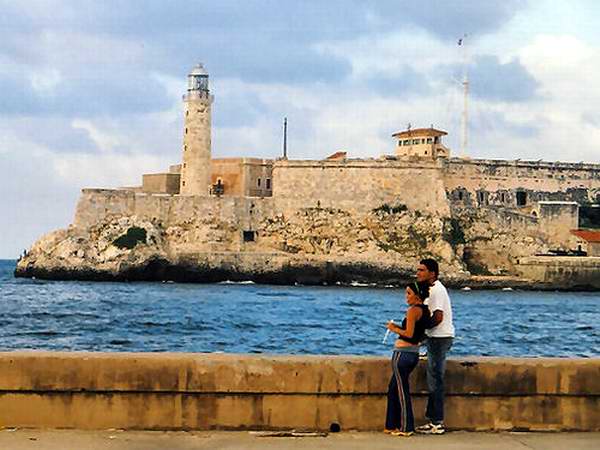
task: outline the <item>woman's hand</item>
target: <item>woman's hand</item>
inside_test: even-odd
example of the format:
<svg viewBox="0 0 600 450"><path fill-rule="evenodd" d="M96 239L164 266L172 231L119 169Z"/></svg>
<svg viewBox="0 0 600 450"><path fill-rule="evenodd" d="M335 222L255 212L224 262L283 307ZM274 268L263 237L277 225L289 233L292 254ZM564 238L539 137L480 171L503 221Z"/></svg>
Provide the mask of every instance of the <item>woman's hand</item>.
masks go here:
<svg viewBox="0 0 600 450"><path fill-rule="evenodd" d="M397 331L396 331L398 327L393 321L388 321L386 325L386 327L389 331L397 333Z"/></svg>

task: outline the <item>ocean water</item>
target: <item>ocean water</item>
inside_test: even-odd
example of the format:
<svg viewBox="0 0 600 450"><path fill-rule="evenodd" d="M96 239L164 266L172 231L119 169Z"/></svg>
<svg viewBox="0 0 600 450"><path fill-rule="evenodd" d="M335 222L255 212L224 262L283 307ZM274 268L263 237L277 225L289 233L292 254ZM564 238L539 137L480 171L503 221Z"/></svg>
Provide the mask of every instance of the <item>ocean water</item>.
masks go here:
<svg viewBox="0 0 600 450"><path fill-rule="evenodd" d="M13 278L14 261L0 260L0 350L34 349L103 351L196 352L387 355L393 340L383 346L384 324L389 319L401 320L406 307L403 290L335 287L276 286L248 284L106 283L50 281ZM493 291L450 291L457 335L452 351L452 355L600 357L600 293Z"/></svg>

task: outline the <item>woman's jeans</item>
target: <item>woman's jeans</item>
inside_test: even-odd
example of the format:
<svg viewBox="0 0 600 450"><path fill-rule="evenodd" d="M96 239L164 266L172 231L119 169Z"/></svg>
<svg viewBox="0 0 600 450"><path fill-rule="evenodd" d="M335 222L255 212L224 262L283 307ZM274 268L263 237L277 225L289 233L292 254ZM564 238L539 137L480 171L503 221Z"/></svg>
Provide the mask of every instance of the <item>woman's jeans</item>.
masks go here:
<svg viewBox="0 0 600 450"><path fill-rule="evenodd" d="M434 338L427 338L427 380L429 393L426 412L426 416L432 423L437 424L443 423L444 417L444 376L446 364L446 356L452 345L453 341L453 337Z"/></svg>
<svg viewBox="0 0 600 450"><path fill-rule="evenodd" d="M409 382L409 376L418 363L419 357L418 353L414 352L408 352L394 351L392 358L392 367L393 373L388 388L387 407L385 428L389 430L399 430L405 432L409 432L414 431L414 419L410 395Z"/></svg>

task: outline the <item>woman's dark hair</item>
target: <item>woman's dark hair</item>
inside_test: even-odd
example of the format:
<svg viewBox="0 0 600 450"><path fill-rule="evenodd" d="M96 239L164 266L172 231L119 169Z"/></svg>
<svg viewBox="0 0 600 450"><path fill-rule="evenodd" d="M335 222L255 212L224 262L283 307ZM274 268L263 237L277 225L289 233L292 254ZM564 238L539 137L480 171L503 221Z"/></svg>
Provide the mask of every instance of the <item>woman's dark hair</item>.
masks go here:
<svg viewBox="0 0 600 450"><path fill-rule="evenodd" d="M423 301L429 297L429 291L430 287L428 283L426 282L413 282L415 283L408 284L407 287L411 290Z"/></svg>

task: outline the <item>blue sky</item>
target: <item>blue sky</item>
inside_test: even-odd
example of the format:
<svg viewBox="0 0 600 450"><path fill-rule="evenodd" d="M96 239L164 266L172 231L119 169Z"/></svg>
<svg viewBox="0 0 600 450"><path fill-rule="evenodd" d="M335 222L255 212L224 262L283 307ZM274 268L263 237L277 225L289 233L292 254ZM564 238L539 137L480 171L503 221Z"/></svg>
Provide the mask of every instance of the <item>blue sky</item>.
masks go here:
<svg viewBox="0 0 600 450"><path fill-rule="evenodd" d="M463 57L456 40L467 33L466 55L471 86L469 156L600 162L600 2L589 0L561 1L541 0L467 1L334 0L170 1L143 0L115 1L0 0L0 192L0 257L15 257L43 233L69 225L81 187L113 187L140 183L142 172L159 171L180 160L182 117L181 95L185 88L185 75L196 62L203 61L210 74L213 95L213 155L275 157L280 153L282 117L289 117L289 155L299 158L320 158L343 148L354 156L377 156L394 151L390 135L408 125L435 126L449 131L447 143L458 156L462 95L459 87Z"/></svg>

